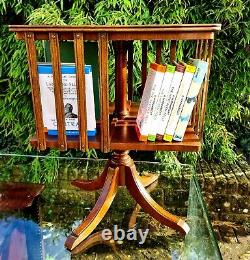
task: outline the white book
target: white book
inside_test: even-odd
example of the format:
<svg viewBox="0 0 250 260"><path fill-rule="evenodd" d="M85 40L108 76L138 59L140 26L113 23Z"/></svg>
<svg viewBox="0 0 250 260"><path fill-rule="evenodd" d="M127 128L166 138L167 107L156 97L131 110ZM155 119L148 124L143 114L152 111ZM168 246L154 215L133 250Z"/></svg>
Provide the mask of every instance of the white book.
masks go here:
<svg viewBox="0 0 250 260"><path fill-rule="evenodd" d="M196 71L193 78L190 88L188 92L186 100L179 119L173 138L173 140L178 141L182 141L189 121L198 95L200 90L208 68L208 62L197 59L193 60L192 59L192 64L196 67Z"/></svg>
<svg viewBox="0 0 250 260"><path fill-rule="evenodd" d="M175 70L175 66L167 64L166 72L164 73L164 77L162 83L157 99L156 104L153 111L153 116L151 125L148 136L148 140L151 141L155 141L157 132L162 125L162 123L161 118L165 111L170 88L171 84L174 74Z"/></svg>
<svg viewBox="0 0 250 260"><path fill-rule="evenodd" d="M65 118L65 126L67 135L79 135L78 120L78 108L77 99L76 76L76 69L75 64L63 63L61 65L62 80L63 92L63 98ZM42 108L44 126L48 129L48 135L57 135L57 124L55 104L54 89L52 67L51 63L38 63L39 82L40 88ZM96 128L95 109L93 87L93 81L92 70L90 65L85 65L85 78L86 100L87 129L89 137L96 134Z"/></svg>
<svg viewBox="0 0 250 260"><path fill-rule="evenodd" d="M173 135L177 125L185 100L191 84L194 73L196 69L196 67L191 65L186 65L185 67L185 71L178 91L174 105L165 130L163 140L168 141L172 141Z"/></svg>
<svg viewBox="0 0 250 260"><path fill-rule="evenodd" d="M160 141L163 140L164 132L165 130L175 102L177 93L182 79L185 68L184 66L180 64L176 64L176 69L172 80L171 85L168 92L167 97L164 102L162 111L161 115L160 120L158 123L159 127L156 135L156 139Z"/></svg>
<svg viewBox="0 0 250 260"><path fill-rule="evenodd" d="M140 141L146 141L149 133L150 127L152 123L153 113L153 109L156 104L156 102L162 83L164 75L164 73L166 70L166 66L161 65L154 63L152 63L149 70L144 89L140 104L136 121L137 125L136 129L137 131L138 137Z"/></svg>

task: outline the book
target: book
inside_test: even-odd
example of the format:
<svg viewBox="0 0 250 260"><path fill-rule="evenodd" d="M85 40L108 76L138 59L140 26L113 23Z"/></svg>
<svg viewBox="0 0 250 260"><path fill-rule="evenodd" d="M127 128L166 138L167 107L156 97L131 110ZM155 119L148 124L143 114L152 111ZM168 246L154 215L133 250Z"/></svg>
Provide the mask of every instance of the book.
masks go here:
<svg viewBox="0 0 250 260"><path fill-rule="evenodd" d="M94 98L95 104L95 115L97 120L100 119L100 108L99 87L99 63L98 46L98 42L92 41L84 41L84 58L85 64L87 64L91 65L91 69L93 77ZM62 63L74 63L74 42L72 41L59 41L60 49L60 59ZM44 57L46 62L51 62L51 57L49 41L45 41L45 53Z"/></svg>
<svg viewBox="0 0 250 260"><path fill-rule="evenodd" d="M61 66L62 79L63 93L63 98L65 117L65 121L66 135L79 135L78 120L77 88L76 87L76 69L75 64L71 63L62 63ZM57 125L55 103L53 78L52 67L51 63L38 63L38 69L39 79L41 98L43 118L44 125L48 130L48 135L57 135ZM85 77L87 121L87 132L88 136L94 136L96 133L96 126L95 109L93 89L93 79L91 67L90 65L85 65Z"/></svg>
<svg viewBox="0 0 250 260"><path fill-rule="evenodd" d="M187 96L186 100L179 119L173 138L173 140L178 141L182 141L190 118L198 95L202 84L206 75L208 67L208 62L197 59L195 59L190 62L195 66L196 66L196 71L192 80L192 82L189 90Z"/></svg>
<svg viewBox="0 0 250 260"><path fill-rule="evenodd" d="M163 140L166 141L172 141L173 135L177 125L184 103L194 75L196 68L195 66L191 65L185 64L185 71L179 88L177 94L175 102L165 130Z"/></svg>
<svg viewBox="0 0 250 260"><path fill-rule="evenodd" d="M158 132L159 127L163 124L162 120L162 116L165 111L169 94L169 90L174 74L175 70L175 66L168 64L166 66L166 72L164 73L164 77L162 83L156 102L156 104L153 110L153 115L150 130L149 128L148 140L151 141L155 141L156 137L156 133Z"/></svg>
<svg viewBox="0 0 250 260"><path fill-rule="evenodd" d="M165 130L170 116L175 102L177 93L182 79L185 68L182 64L175 63L176 67L173 77L167 96L164 100L162 111L160 115L160 119L158 123L158 127L157 131L156 138L157 141L161 141L163 140L164 132Z"/></svg>
<svg viewBox="0 0 250 260"><path fill-rule="evenodd" d="M136 130L138 137L140 141L147 141L148 136L152 118L153 116L153 109L156 104L156 102L162 83L165 71L166 71L166 66L155 63L152 63L149 70L144 89L140 104L136 121Z"/></svg>

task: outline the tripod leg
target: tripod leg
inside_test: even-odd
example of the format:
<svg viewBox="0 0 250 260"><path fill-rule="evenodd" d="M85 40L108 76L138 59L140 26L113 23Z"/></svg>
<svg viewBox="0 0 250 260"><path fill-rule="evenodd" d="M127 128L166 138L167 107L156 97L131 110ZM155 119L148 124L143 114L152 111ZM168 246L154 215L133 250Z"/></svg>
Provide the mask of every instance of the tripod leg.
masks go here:
<svg viewBox="0 0 250 260"><path fill-rule="evenodd" d="M75 255L76 254L82 253L86 251L90 248L96 245L100 244L104 244L111 247L115 253L118 253L116 247L115 241L112 239L108 240L104 240L102 237L102 231L99 231L91 235L86 239L83 241L71 251L71 254Z"/></svg>
<svg viewBox="0 0 250 260"><path fill-rule="evenodd" d="M108 163L101 175L96 179L88 181L82 180L81 179L75 180L71 182L72 185L77 187L83 190L90 191L92 191L97 190L102 188L106 179L107 174L109 167L109 163Z"/></svg>
<svg viewBox="0 0 250 260"><path fill-rule="evenodd" d="M145 176L147 175L143 176L139 176L139 179L141 183L144 187L146 187L150 186L150 185L158 180L159 175L155 174L148 174L150 175Z"/></svg>
<svg viewBox="0 0 250 260"><path fill-rule="evenodd" d="M103 218L107 212L117 192L118 184L118 178L119 168L108 168L107 176L100 196L96 203L94 207L86 218L71 234L67 239L65 243L66 248L70 250L74 249L75 247L90 235Z"/></svg>
<svg viewBox="0 0 250 260"><path fill-rule="evenodd" d="M135 199L140 206L149 214L162 224L174 229L184 234L188 233L189 229L189 226L180 218L172 214L165 210L153 200L151 196L149 195L144 187L140 181L140 179L136 171L137 170L131 170L130 167L126 167L126 185L130 193Z"/></svg>
<svg viewBox="0 0 250 260"><path fill-rule="evenodd" d="M135 226L137 222L137 218L140 211L141 210L141 206L137 203L130 217L128 227L130 228L128 229L133 229ZM146 187L146 191L149 193L155 189L158 183L158 180L155 181L148 186Z"/></svg>

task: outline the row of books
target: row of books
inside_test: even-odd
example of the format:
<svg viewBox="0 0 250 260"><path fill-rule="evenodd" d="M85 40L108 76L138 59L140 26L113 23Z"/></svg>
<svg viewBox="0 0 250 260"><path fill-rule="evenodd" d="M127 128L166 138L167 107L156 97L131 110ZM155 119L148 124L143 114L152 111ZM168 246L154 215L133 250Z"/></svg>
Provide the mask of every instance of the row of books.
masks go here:
<svg viewBox="0 0 250 260"><path fill-rule="evenodd" d="M144 89L137 117L136 122L136 129L140 141L160 141L164 140L169 142L173 141L182 141L198 95L208 69L208 63L199 59L190 59L188 64L181 62L180 63L174 62L173 65L167 64L167 66L153 63L150 67Z"/></svg>
<svg viewBox="0 0 250 260"><path fill-rule="evenodd" d="M78 120L78 104L77 100L76 77L76 67L74 63L62 63L61 65L62 81L63 93L64 111L66 134L72 136L79 135ZM40 90L42 107L43 120L44 126L47 130L49 135L57 135L57 124L55 103L53 78L52 67L51 63L38 63L38 69ZM87 128L87 132L88 136L92 136L96 135L96 127L95 106L93 84L93 80L92 69L91 65L85 65L85 78L86 100Z"/></svg>

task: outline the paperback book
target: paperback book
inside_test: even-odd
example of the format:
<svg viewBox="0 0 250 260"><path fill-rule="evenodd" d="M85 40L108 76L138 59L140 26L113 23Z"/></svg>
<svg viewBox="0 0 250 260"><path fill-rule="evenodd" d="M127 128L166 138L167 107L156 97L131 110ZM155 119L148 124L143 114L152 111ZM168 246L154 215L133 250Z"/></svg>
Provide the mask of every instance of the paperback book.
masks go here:
<svg viewBox="0 0 250 260"><path fill-rule="evenodd" d="M78 120L77 88L76 87L76 68L74 63L62 63L61 66L62 79L63 95L64 109L65 121L66 135L79 135ZM48 135L57 135L57 124L55 104L54 89L52 67L51 63L39 63L38 68L39 80L41 97L43 117L44 127L48 128ZM86 99L87 128L87 136L94 136L96 133L96 126L95 109L93 87L93 83L92 70L90 65L85 65L85 77Z"/></svg>
<svg viewBox="0 0 250 260"><path fill-rule="evenodd" d="M191 62L196 68L196 71L192 80L192 82L189 90L187 96L186 100L179 119L174 135L173 140L178 141L182 141L190 118L198 95L203 81L207 72L208 66L208 62L197 59L191 60Z"/></svg>
<svg viewBox="0 0 250 260"><path fill-rule="evenodd" d="M165 130L174 105L175 103L176 97L183 75L185 68L183 65L176 63L176 69L174 73L170 88L169 89L166 99L164 99L164 101L161 114L160 115L160 120L158 123L157 133L156 136L156 140L161 141L163 140L164 132Z"/></svg>
<svg viewBox="0 0 250 260"><path fill-rule="evenodd" d="M145 85L140 105L136 121L136 130L140 141L147 141L148 136L153 117L153 111L161 87L165 71L166 71L166 66L161 65L154 63L150 65L150 67Z"/></svg>
<svg viewBox="0 0 250 260"><path fill-rule="evenodd" d="M164 77L162 83L156 102L156 104L153 109L153 114L152 121L148 136L148 140L151 141L155 141L156 137L156 134L159 128L163 123L162 118L165 113L166 109L166 105L168 104L169 92L170 87L174 74L175 70L175 66L167 64L167 68L165 74L164 72Z"/></svg>
<svg viewBox="0 0 250 260"><path fill-rule="evenodd" d="M185 64L185 71L178 91L177 94L175 102L165 130L163 140L171 142L173 138L173 135L175 130L181 113L184 105L185 100L191 84L192 80L193 77L196 70L196 66L190 65Z"/></svg>

